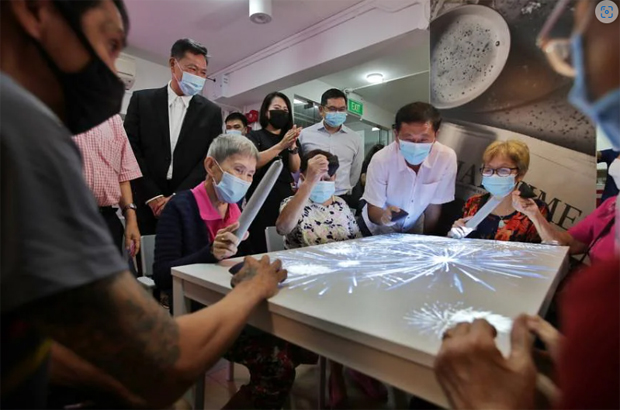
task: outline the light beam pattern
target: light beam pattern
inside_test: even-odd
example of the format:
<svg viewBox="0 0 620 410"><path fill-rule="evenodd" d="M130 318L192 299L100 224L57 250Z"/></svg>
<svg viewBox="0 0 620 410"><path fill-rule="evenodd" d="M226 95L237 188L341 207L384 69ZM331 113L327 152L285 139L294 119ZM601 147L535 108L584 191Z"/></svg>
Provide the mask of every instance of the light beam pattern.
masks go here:
<svg viewBox="0 0 620 410"><path fill-rule="evenodd" d="M552 246L480 240L459 240L428 236L394 234L343 242L339 242L313 247L272 253L272 257L281 259L289 274L286 287L317 291L322 296L336 283L347 283L348 293L353 293L357 287L370 285L388 289L394 289L416 281L424 281L429 288L438 285L447 285L463 293L470 286L480 286L492 291L496 290L494 284L497 280L515 282L528 278L545 280L551 277L555 270L543 262L546 256L557 257L557 248Z"/></svg>
<svg viewBox="0 0 620 410"><path fill-rule="evenodd" d="M462 303L452 304L434 303L432 304L426 304L421 308L412 311L403 317L409 325L415 326L422 334L432 334L441 339L446 330L461 322L472 322L476 319L484 319L494 326L498 333L510 333L513 321L509 318L486 310L477 310L472 307L464 307Z"/></svg>

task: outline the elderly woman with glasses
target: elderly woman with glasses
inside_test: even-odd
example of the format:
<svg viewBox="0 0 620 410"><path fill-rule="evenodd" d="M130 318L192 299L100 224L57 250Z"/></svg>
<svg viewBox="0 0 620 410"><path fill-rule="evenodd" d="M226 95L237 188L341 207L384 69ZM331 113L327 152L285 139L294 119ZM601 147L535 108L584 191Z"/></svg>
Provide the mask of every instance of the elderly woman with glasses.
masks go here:
<svg viewBox="0 0 620 410"><path fill-rule="evenodd" d="M451 232L453 237L461 237L535 243L540 243L541 239L535 226L528 216L520 212L514 207L512 193L523 179L529 167L530 156L528 147L525 143L515 140L493 142L483 153L483 166L481 167L482 185L489 193L472 196L465 204L463 218L456 221ZM496 208L473 230L465 226L466 222L474 216L491 196L503 198ZM547 205L539 200L533 200L542 216L547 219L549 212Z"/></svg>

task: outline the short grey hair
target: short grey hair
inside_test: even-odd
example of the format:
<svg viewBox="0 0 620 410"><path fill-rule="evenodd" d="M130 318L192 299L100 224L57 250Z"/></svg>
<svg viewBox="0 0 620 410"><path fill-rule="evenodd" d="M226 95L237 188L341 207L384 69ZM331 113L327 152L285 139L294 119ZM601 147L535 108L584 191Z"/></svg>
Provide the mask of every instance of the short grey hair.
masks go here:
<svg viewBox="0 0 620 410"><path fill-rule="evenodd" d="M244 136L233 134L222 134L214 139L209 148L207 156L215 159L219 163L224 162L227 158L236 154L255 158L257 162L259 158L259 153L254 143Z"/></svg>

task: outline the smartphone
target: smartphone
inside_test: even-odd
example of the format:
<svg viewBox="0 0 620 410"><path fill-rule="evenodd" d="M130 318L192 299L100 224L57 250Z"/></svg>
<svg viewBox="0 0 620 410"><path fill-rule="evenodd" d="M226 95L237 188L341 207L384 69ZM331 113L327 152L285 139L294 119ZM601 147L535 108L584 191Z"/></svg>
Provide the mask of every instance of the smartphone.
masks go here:
<svg viewBox="0 0 620 410"><path fill-rule="evenodd" d="M522 198L528 199L532 199L537 197L537 196L529 185L523 182L522 182L518 189Z"/></svg>
<svg viewBox="0 0 620 410"><path fill-rule="evenodd" d="M234 275L240 271L243 267L244 266L244 262L241 262L236 264L229 269L229 274L230 272L233 276Z"/></svg>
<svg viewBox="0 0 620 410"><path fill-rule="evenodd" d="M394 222L398 221L408 216L408 212L404 211L405 210L402 210L398 211L392 211L391 214L391 221Z"/></svg>

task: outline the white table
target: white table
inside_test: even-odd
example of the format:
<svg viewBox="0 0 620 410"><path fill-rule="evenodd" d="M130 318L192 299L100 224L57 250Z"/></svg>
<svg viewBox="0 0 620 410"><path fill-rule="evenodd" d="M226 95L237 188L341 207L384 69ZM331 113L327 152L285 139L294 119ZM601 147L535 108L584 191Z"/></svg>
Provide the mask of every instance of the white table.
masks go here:
<svg viewBox="0 0 620 410"><path fill-rule="evenodd" d="M509 350L509 335L512 319L521 313L533 314L544 313L567 266L568 248L564 247L478 240L462 240L425 236L395 234L272 253L271 258L280 258L289 272L289 278L277 295L257 309L250 319L251 325L371 376L393 386L442 406L447 406L447 401L434 377L432 363L440 346L442 333L456 322L483 317L498 329L497 345L505 355ZM203 264L173 268L174 313L185 313L188 299L208 305L214 304L230 291L231 274L227 270L242 259L237 258L214 265ZM199 400L196 407L203 407Z"/></svg>

